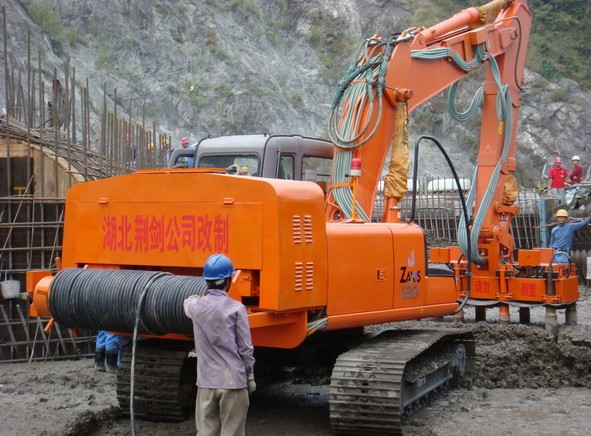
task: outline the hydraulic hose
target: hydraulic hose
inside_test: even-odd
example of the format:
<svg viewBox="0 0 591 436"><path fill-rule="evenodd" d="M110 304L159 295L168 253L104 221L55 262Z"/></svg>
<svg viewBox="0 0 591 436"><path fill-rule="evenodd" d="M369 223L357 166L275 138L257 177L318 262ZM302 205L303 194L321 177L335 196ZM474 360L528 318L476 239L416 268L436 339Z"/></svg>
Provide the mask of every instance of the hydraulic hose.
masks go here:
<svg viewBox="0 0 591 436"><path fill-rule="evenodd" d="M467 244L467 253L466 257L467 261L466 285L466 295L461 302L459 307L454 311L454 314L458 313L463 309L469 298L471 285L472 268L471 247L471 242L468 218L468 213L465 199L456 170L448 154L438 140L431 136L423 135L418 138L415 149L413 172L413 189L411 207L410 222L413 222L416 209L417 183L417 179L420 143L424 140L430 140L436 145L444 157L448 165L452 172L458 191L462 209L462 218L465 222L465 228Z"/></svg>
<svg viewBox="0 0 591 436"><path fill-rule="evenodd" d="M339 83L339 88L333 104L328 123L328 134L330 139L339 150L335 155L331 180L331 185L336 185L332 190L334 199L345 219L351 219L354 200L351 187L347 185L349 179L348 174L354 149L367 144L376 133L381 121L384 108L384 101L385 78L391 56L396 45L400 41L398 33L386 38L368 38L362 45L354 61L345 75ZM359 204L355 204L355 209L362 220L369 221L369 215Z"/></svg>

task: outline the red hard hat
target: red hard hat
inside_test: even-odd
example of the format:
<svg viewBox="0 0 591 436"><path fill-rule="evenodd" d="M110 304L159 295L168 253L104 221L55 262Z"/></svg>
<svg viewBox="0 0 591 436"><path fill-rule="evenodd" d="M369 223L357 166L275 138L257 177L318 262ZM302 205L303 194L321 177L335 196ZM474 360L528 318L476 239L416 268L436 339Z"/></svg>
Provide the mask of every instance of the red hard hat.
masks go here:
<svg viewBox="0 0 591 436"><path fill-rule="evenodd" d="M554 163L561 163L561 159L560 157L556 157L554 160Z"/></svg>
<svg viewBox="0 0 591 436"><path fill-rule="evenodd" d="M188 144L189 140L187 137L183 137L182 139L181 137L181 144Z"/></svg>

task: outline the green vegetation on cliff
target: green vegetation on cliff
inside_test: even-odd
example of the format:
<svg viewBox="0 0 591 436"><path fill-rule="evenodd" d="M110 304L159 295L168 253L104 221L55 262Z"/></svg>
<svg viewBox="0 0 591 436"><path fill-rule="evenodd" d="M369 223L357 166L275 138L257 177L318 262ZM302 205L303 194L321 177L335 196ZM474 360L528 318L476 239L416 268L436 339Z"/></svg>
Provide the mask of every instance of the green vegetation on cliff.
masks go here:
<svg viewBox="0 0 591 436"><path fill-rule="evenodd" d="M562 76L578 82L587 89L591 89L591 42L588 37L591 27L591 2L580 0L530 0L529 4L533 14L533 25L528 58L528 68L538 72L550 81L555 81Z"/></svg>

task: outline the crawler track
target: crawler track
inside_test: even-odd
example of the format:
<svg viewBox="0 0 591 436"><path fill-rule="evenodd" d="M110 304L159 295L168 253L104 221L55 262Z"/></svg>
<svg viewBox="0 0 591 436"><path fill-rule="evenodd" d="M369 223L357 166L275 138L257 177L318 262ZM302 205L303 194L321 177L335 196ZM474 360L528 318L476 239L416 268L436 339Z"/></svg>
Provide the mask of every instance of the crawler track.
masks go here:
<svg viewBox="0 0 591 436"><path fill-rule="evenodd" d="M196 387L196 362L194 358L186 358L191 345L176 342L176 348L167 343L165 347L148 344L138 343L136 349L134 395L134 414L150 420L165 421L180 421L188 417L193 410ZM122 358L117 377L117 396L121 410L125 413L130 413L130 403L131 345Z"/></svg>
<svg viewBox="0 0 591 436"><path fill-rule="evenodd" d="M419 407L428 395L432 395L444 388L454 377L462 376L466 370L470 371L474 349L473 339L471 333L450 333L435 331L389 331L381 334L373 340L339 356L333 370L330 391L330 415L333 428L336 434L401 434L401 423L403 416Z"/></svg>

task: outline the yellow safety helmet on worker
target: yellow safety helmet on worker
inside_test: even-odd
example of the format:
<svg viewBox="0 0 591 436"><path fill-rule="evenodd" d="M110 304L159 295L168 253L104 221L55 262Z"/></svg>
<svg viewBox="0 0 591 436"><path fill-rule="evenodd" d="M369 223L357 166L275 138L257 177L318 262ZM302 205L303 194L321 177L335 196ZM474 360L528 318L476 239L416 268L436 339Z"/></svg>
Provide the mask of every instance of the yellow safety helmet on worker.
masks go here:
<svg viewBox="0 0 591 436"><path fill-rule="evenodd" d="M568 218L568 214L567 210L563 209L561 209L556 212L556 217L563 217Z"/></svg>

